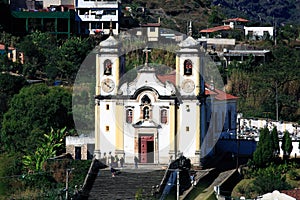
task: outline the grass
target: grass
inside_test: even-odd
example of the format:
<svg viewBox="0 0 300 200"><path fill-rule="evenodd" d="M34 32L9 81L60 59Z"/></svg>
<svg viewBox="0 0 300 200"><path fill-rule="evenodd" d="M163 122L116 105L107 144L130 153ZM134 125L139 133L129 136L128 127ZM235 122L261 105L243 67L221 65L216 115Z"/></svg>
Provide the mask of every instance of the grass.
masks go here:
<svg viewBox="0 0 300 200"><path fill-rule="evenodd" d="M200 180L196 186L186 197L186 199L195 199L199 194L207 192L204 190L209 187L218 176L219 173L215 171L213 171L207 175Z"/></svg>

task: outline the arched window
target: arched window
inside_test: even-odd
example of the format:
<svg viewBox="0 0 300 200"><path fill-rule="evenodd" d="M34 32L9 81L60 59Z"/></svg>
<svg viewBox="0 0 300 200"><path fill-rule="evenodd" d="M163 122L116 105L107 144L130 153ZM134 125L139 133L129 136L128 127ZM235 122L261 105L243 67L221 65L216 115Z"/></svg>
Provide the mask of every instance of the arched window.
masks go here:
<svg viewBox="0 0 300 200"><path fill-rule="evenodd" d="M146 95L145 94L142 98L142 100L141 100L143 104L150 104L151 102L150 98Z"/></svg>
<svg viewBox="0 0 300 200"><path fill-rule="evenodd" d="M192 67L192 61L188 59L189 60L185 60L184 63L184 75L192 75L192 69L193 65Z"/></svg>
<svg viewBox="0 0 300 200"><path fill-rule="evenodd" d="M148 106L145 106L143 109L143 119L146 119L144 120L149 119L150 114L150 110Z"/></svg>
<svg viewBox="0 0 300 200"><path fill-rule="evenodd" d="M127 109L126 112L126 122L128 123L132 123L133 117L133 110L131 109Z"/></svg>
<svg viewBox="0 0 300 200"><path fill-rule="evenodd" d="M160 115L161 113L161 122L162 124L166 124L168 121L167 110L166 109L162 109Z"/></svg>
<svg viewBox="0 0 300 200"><path fill-rule="evenodd" d="M111 75L112 73L112 64L111 60L108 59L104 61L104 75Z"/></svg>

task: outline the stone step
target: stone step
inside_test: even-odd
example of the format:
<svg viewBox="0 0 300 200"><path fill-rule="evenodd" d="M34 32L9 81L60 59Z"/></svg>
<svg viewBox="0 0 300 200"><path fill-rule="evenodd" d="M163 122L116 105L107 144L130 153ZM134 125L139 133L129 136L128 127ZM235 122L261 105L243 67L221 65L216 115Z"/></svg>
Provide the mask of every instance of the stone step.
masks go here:
<svg viewBox="0 0 300 200"><path fill-rule="evenodd" d="M143 199L150 199L153 192L152 186L160 185L166 170L160 169L155 169L151 170L151 168L147 168L132 169L128 168L126 169L121 169L115 177L113 177L109 169L102 169L99 174L94 183L89 195L89 200L104 199L109 199L113 200L122 199L135 199L136 194L138 193L142 195Z"/></svg>

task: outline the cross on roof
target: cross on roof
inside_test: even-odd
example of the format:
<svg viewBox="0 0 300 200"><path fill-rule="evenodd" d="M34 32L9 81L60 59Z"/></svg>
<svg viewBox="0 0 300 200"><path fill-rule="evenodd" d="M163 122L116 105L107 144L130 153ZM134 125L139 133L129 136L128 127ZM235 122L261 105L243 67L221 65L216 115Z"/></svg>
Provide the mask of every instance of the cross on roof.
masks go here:
<svg viewBox="0 0 300 200"><path fill-rule="evenodd" d="M147 52L151 52L151 49L148 49L148 47L144 47L146 48L142 51L146 54L145 65L149 64L148 63L149 54L148 56L149 53Z"/></svg>

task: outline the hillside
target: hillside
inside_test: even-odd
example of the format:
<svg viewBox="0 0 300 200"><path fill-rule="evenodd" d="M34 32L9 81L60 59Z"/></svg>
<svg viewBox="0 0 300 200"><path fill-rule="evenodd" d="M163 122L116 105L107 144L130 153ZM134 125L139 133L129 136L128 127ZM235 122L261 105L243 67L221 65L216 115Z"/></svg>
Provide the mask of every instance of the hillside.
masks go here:
<svg viewBox="0 0 300 200"><path fill-rule="evenodd" d="M263 24L273 24L274 21L279 24L286 23L296 24L300 24L300 11L299 13L300 5L300 0L240 0L236 1L230 0L214 0L212 5L217 5L221 7L224 14L228 17L236 17L238 16L247 18L253 22L257 22Z"/></svg>
<svg viewBox="0 0 300 200"><path fill-rule="evenodd" d="M183 0L154 0L150 1L146 0L132 0L134 1L125 0L121 2L125 6L130 6L134 8L137 8L141 6L147 9L146 14L141 17L143 22L156 22L160 16L161 20L162 26L166 27L185 33L187 29L187 22L191 20L193 22L194 34L197 34L198 30L213 26L222 23L222 20L228 18L242 17L248 19L252 25L271 25L275 22L279 25L290 23L293 24L300 24L300 1L298 0L240 0L236 1L230 0Z"/></svg>

